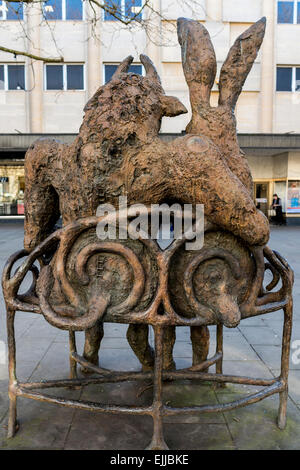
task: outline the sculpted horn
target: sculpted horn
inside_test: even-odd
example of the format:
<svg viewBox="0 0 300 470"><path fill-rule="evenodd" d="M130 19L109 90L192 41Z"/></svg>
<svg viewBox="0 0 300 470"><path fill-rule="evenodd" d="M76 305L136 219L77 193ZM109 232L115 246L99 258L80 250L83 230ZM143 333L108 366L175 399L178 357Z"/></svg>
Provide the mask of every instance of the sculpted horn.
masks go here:
<svg viewBox="0 0 300 470"><path fill-rule="evenodd" d="M117 68L114 74L113 73L112 79L116 79L119 78L120 74L123 73L127 73L130 66L133 60L133 56L130 55L124 59Z"/></svg>
<svg viewBox="0 0 300 470"><path fill-rule="evenodd" d="M150 78L158 82L159 85L161 85L160 77L159 76L155 67L153 63L147 55L141 54L140 57L141 63L143 64L146 71L146 74L147 78Z"/></svg>

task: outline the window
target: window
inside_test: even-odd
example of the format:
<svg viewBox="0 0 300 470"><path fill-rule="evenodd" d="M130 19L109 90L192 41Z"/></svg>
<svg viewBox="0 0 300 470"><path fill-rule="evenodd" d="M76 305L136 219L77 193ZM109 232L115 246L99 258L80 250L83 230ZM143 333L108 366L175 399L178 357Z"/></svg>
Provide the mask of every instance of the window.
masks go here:
<svg viewBox="0 0 300 470"><path fill-rule="evenodd" d="M300 2L295 0L293 1L278 1L278 23L281 24L287 23L288 24L295 24L300 23Z"/></svg>
<svg viewBox="0 0 300 470"><path fill-rule="evenodd" d="M276 91L287 91L291 92L300 91L300 67L277 67L277 80Z"/></svg>
<svg viewBox="0 0 300 470"><path fill-rule="evenodd" d="M8 2L2 1L0 0L0 20L23 20L23 3L21 2Z"/></svg>
<svg viewBox="0 0 300 470"><path fill-rule="evenodd" d="M83 90L84 88L83 66L81 65L68 65L67 68L67 89L70 90L77 90L75 89Z"/></svg>
<svg viewBox="0 0 300 470"><path fill-rule="evenodd" d="M276 90L279 91L292 91L292 67L277 67L277 85Z"/></svg>
<svg viewBox="0 0 300 470"><path fill-rule="evenodd" d="M106 84L109 80L110 81L118 66L118 64L105 64L104 66L104 70L105 82ZM130 73L134 73L142 75L142 65L130 65L128 72Z"/></svg>
<svg viewBox="0 0 300 470"><path fill-rule="evenodd" d="M83 5L82 0L66 0L66 20L82 20L83 16Z"/></svg>
<svg viewBox="0 0 300 470"><path fill-rule="evenodd" d="M45 76L45 90L84 90L84 66L81 64L72 64L54 65L46 65Z"/></svg>
<svg viewBox="0 0 300 470"><path fill-rule="evenodd" d="M126 18L124 19L134 18L138 20L142 19L142 14L141 10L142 6L142 0L107 0L106 3L111 10L113 14L107 11L104 12L104 20L109 21L117 21L118 18Z"/></svg>
<svg viewBox="0 0 300 470"><path fill-rule="evenodd" d="M18 65L0 64L0 90L25 90L25 78L24 65Z"/></svg>
<svg viewBox="0 0 300 470"><path fill-rule="evenodd" d="M82 0L47 0L44 4L43 8L44 12L44 16L46 20L83 20L83 4Z"/></svg>

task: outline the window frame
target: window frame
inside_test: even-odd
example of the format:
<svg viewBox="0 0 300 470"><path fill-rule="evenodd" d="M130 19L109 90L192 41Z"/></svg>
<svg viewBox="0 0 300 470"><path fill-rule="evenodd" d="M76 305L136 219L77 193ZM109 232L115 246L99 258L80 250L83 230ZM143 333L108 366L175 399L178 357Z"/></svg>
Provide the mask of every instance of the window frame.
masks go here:
<svg viewBox="0 0 300 470"><path fill-rule="evenodd" d="M21 2L15 2L17 3L21 3L22 11L22 18L12 19L8 19L7 16L7 8L6 3L8 3L4 0L2 0L2 7L5 3L5 8L3 8L3 12L1 17L0 15L0 21L24 21L25 12L24 9L24 4ZM1 10L1 5L0 8Z"/></svg>
<svg viewBox="0 0 300 470"><path fill-rule="evenodd" d="M295 25L300 24L300 20L298 23L298 4L300 7L300 3L299 0L285 0L287 1L282 0L278 0L277 3L277 24L291 25ZM278 21L278 12L279 2L284 3L289 3L287 2L293 3L293 22L291 23L282 23Z"/></svg>
<svg viewBox="0 0 300 470"><path fill-rule="evenodd" d="M17 92L26 91L27 87L26 71L25 64L23 63L0 63L0 66L4 66L4 89L0 89L0 92L9 91ZM8 88L9 83L8 78L8 66L23 66L24 74L24 89L12 89Z"/></svg>
<svg viewBox="0 0 300 470"><path fill-rule="evenodd" d="M53 63L44 63L44 70L43 77L44 91L57 93L58 92L82 92L86 91L86 70L85 63L76 63L72 62L70 63L65 63L61 64ZM67 86L67 66L69 66L70 65L79 65L83 67L83 88L81 89L68 89ZM47 86L47 66L53 66L55 65L62 66L63 70L63 88L61 89L48 89Z"/></svg>
<svg viewBox="0 0 300 470"><path fill-rule="evenodd" d="M119 66L121 62L106 62L102 64L102 73L103 81L102 79L103 85L104 85L109 82L105 82L105 66L108 65L112 65ZM139 63L132 63L129 65L137 66L135 65L141 66L142 72L141 76L145 76L145 70L143 66L143 64Z"/></svg>
<svg viewBox="0 0 300 470"><path fill-rule="evenodd" d="M73 21L71 22L78 21L85 21L85 9L84 2L85 1L81 0L82 8L82 19L68 19L66 18L67 8L66 4L67 0L61 0L61 5L62 3L61 9L62 13L61 18L57 19L52 19L46 18L44 7L46 6L44 1L42 5L43 13L43 19L47 21Z"/></svg>
<svg viewBox="0 0 300 470"><path fill-rule="evenodd" d="M299 93L300 91L300 87L297 91L296 87L297 85L296 74L296 69L299 69L300 71L300 64L299 66L285 65L277 65L276 68L276 93ZM281 91L282 90L277 90L277 69L279 68L292 68L292 75L291 90Z"/></svg>
<svg viewBox="0 0 300 470"><path fill-rule="evenodd" d="M126 0L120 0L121 6L121 16L124 17L126 12ZM106 12L107 11L103 10L102 21L106 22L113 21L118 21L116 18L112 19L105 19L105 16ZM141 14L141 19L143 19L143 0L141 0L142 5L141 5L140 9L141 7L142 10L140 14ZM137 19L134 21L138 21Z"/></svg>

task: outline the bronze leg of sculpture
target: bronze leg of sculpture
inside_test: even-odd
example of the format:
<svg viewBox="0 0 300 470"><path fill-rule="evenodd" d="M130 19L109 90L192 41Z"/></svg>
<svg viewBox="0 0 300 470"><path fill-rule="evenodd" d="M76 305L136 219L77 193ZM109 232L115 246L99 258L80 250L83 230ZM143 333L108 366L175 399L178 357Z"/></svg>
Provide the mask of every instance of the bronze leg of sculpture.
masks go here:
<svg viewBox="0 0 300 470"><path fill-rule="evenodd" d="M290 346L292 326L293 303L291 298L288 303L284 308L284 322L282 340L281 368L281 372L280 379L284 386L284 389L279 395L278 426L281 430L285 429L286 425L287 399L288 401L288 376L289 368Z"/></svg>
<svg viewBox="0 0 300 470"><path fill-rule="evenodd" d="M216 339L217 341L216 348L216 352L222 354L221 358L216 362L216 373L219 374L223 374L223 324L218 324L216 328L217 328L217 335ZM224 388L226 387L226 383L221 382L216 384L217 388Z"/></svg>
<svg viewBox="0 0 300 470"><path fill-rule="evenodd" d="M7 308L7 324L8 346L9 375L9 408L8 425L8 429L7 438L13 438L18 429L17 420L17 401L16 390L15 390L17 382L16 371L16 354L15 333L14 324L15 314L15 310Z"/></svg>
<svg viewBox="0 0 300 470"><path fill-rule="evenodd" d="M72 354L73 353L77 354L76 341L75 332L73 331L69 331L69 351L70 357L69 355L70 365L70 379L76 379L77 377L77 362L73 359Z"/></svg>
<svg viewBox="0 0 300 470"><path fill-rule="evenodd" d="M140 362L141 362L144 371L152 370L154 366L154 352L149 344L148 339L149 333L149 329L148 325L140 325L132 324L128 326L127 335L127 339L130 346Z"/></svg>
<svg viewBox="0 0 300 470"><path fill-rule="evenodd" d="M160 326L154 326L155 340L155 355L154 378L154 396L152 408L153 428L153 434L151 442L147 448L147 450L167 450L169 449L164 439L163 432L162 409L162 380L164 345L164 337L165 329Z"/></svg>
<svg viewBox="0 0 300 470"><path fill-rule="evenodd" d="M98 354L101 342L103 338L104 334L103 323L99 320L93 327L85 331L85 343L84 348L83 357L91 363L97 366L99 362L99 358ZM82 373L89 373L88 369L82 368Z"/></svg>
<svg viewBox="0 0 300 470"><path fill-rule="evenodd" d="M149 334L149 329L148 325L132 325L134 324L128 326L127 335L127 339L130 346L141 363L144 371L152 370L154 366L154 354L153 350L149 344L148 338ZM163 370L176 370L176 365L173 359L173 350L176 338L175 327L170 326L165 328L164 336L165 340L165 345L163 355Z"/></svg>
<svg viewBox="0 0 300 470"><path fill-rule="evenodd" d="M165 342L163 352L163 369L166 370L175 370L176 368L176 364L173 358L173 350L176 338L176 330L174 326L169 326L164 328L164 340Z"/></svg>
<svg viewBox="0 0 300 470"><path fill-rule="evenodd" d="M209 330L207 326L195 326L190 328L190 336L192 344L193 356L193 363L192 361L193 366L199 364L207 359L209 351L209 345L210 335ZM202 371L207 373L208 368Z"/></svg>

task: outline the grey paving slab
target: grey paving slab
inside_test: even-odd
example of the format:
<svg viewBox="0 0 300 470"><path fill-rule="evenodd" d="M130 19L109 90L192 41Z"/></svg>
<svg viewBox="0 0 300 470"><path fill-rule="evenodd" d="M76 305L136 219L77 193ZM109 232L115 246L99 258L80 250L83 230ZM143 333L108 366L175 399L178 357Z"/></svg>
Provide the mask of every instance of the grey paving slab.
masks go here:
<svg viewBox="0 0 300 470"><path fill-rule="evenodd" d="M51 404L39 402L23 398L18 398L18 419L20 428L16 435L13 439L6 439L5 433L2 437L2 449L47 449L51 450L64 448L69 429L73 419L74 410L70 408L60 407ZM80 392L60 389L56 390L52 389L52 393L56 392L58 396L69 398L79 398ZM1 423L6 432L6 420Z"/></svg>
<svg viewBox="0 0 300 470"><path fill-rule="evenodd" d="M275 333L271 327L267 326L258 327L254 326L243 326L243 322L239 327L240 331L245 338L252 346L259 345L281 345L281 334Z"/></svg>
<svg viewBox="0 0 300 470"><path fill-rule="evenodd" d="M228 431L226 424L213 424L201 423L199 424L176 424L176 427L172 424L166 424L164 427L164 432L166 441L171 449L186 450L234 450L235 446Z"/></svg>
<svg viewBox="0 0 300 470"><path fill-rule="evenodd" d="M288 415L287 425L285 430L279 430L276 424L278 405L278 395L268 398L258 403L249 406L224 413L225 418L227 422L236 448L243 450L249 450L253 449L260 450L299 450L300 446L299 439L300 417L299 410L289 399L287 417ZM228 394L224 393L219 395L220 403L231 401L238 396L235 394Z"/></svg>
<svg viewBox="0 0 300 470"><path fill-rule="evenodd" d="M271 346L273 345L263 346L257 345L256 348L258 355L267 366L274 370L278 369L280 367L281 353L281 347L279 346ZM293 363L292 359L290 359L290 370L291 370L295 369L300 370L300 364L297 364Z"/></svg>

